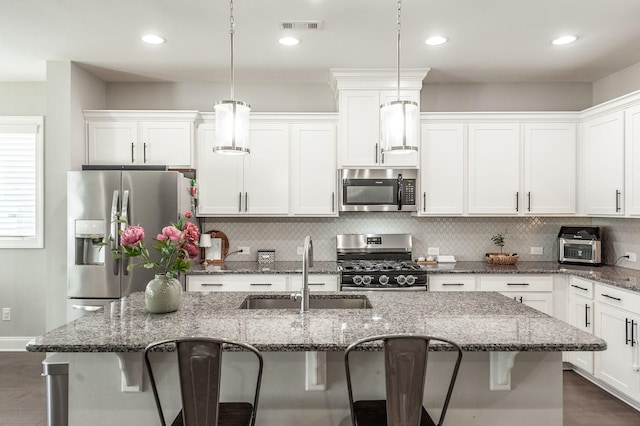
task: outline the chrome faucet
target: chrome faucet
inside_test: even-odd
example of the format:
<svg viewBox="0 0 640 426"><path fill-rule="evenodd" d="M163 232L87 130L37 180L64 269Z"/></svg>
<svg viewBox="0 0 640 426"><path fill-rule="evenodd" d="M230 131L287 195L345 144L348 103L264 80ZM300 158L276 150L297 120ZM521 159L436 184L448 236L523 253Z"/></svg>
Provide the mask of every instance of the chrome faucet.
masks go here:
<svg viewBox="0 0 640 426"><path fill-rule="evenodd" d="M300 312L304 313L309 311L309 304L310 294L308 277L309 271L309 267L313 267L313 245L310 236L306 236L304 240L303 247L302 270L302 286L300 292L291 295L291 299L296 300L300 297L301 303L301 308Z"/></svg>

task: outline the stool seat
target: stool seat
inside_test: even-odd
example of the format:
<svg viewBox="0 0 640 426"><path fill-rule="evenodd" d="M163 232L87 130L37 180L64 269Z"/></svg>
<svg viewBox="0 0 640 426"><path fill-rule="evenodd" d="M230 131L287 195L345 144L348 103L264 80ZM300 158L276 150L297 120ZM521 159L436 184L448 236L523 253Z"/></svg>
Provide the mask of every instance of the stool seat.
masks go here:
<svg viewBox="0 0 640 426"><path fill-rule="evenodd" d="M219 425L250 425L253 412L253 405L246 402L225 402L219 403L218 422ZM180 412L173 422L171 426L186 426L183 421L183 415L182 410Z"/></svg>
<svg viewBox="0 0 640 426"><path fill-rule="evenodd" d="M363 400L354 402L354 413L356 420L356 424L360 426L387 426L387 412L386 408L387 402L386 400ZM437 426L423 407L421 409L421 418L419 426Z"/></svg>

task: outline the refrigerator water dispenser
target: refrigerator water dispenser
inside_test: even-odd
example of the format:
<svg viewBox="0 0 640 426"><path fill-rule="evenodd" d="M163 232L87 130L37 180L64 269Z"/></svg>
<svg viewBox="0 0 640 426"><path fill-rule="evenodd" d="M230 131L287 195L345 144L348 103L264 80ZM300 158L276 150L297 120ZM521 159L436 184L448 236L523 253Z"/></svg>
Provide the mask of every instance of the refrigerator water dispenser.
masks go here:
<svg viewBox="0 0 640 426"><path fill-rule="evenodd" d="M104 242L105 220L75 220L75 260L77 265L104 265L105 259L105 251L107 248L102 245Z"/></svg>

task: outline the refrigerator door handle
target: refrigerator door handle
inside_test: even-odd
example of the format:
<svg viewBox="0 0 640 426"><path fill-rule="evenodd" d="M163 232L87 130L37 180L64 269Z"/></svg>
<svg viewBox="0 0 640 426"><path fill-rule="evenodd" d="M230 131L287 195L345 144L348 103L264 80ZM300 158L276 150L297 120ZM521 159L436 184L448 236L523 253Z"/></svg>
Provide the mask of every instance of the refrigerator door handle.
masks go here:
<svg viewBox="0 0 640 426"><path fill-rule="evenodd" d="M128 207L129 201L129 190L124 190L122 200L122 209L120 217L120 228L123 232L129 224L129 219L128 221L129 213ZM123 261L124 265L123 272L124 275L128 275L128 271L127 267L128 262L127 257L123 257Z"/></svg>
<svg viewBox="0 0 640 426"><path fill-rule="evenodd" d="M119 240L117 232L118 226L118 211L119 191L114 189L113 194L111 209L110 228L110 232L109 239L112 252L118 248ZM112 262L113 275L119 275L119 259L114 258Z"/></svg>

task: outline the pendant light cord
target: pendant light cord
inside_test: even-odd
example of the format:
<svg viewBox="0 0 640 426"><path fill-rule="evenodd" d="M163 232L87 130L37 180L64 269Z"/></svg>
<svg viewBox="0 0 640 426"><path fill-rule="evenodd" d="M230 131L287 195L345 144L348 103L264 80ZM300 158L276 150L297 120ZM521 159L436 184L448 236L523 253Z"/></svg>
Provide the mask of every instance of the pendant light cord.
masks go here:
<svg viewBox="0 0 640 426"><path fill-rule="evenodd" d="M230 59L231 67L230 71L231 89L231 100L234 100L234 32L235 24L233 12L234 4L232 0L230 2Z"/></svg>
<svg viewBox="0 0 640 426"><path fill-rule="evenodd" d="M398 0L397 5L397 96L399 102L400 100L400 54L401 32L401 0Z"/></svg>

